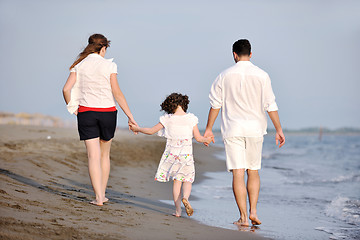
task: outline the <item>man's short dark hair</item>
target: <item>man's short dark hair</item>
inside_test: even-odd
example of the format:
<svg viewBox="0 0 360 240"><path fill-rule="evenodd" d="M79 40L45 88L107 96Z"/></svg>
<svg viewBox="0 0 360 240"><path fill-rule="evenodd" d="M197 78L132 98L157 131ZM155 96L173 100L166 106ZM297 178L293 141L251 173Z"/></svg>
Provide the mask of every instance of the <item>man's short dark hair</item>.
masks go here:
<svg viewBox="0 0 360 240"><path fill-rule="evenodd" d="M241 39L237 41L233 44L233 46L232 50L239 56L240 56L244 55L249 56L251 52L251 46L250 42L246 39Z"/></svg>

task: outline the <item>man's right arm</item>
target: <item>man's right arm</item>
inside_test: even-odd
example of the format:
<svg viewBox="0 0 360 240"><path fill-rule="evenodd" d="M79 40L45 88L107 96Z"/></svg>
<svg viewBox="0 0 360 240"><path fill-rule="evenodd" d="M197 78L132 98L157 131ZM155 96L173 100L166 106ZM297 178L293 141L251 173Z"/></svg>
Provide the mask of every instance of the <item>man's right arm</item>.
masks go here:
<svg viewBox="0 0 360 240"><path fill-rule="evenodd" d="M268 114L276 130L276 134L275 138L276 142L276 145L279 145L279 148L283 146L285 143L285 137L283 133L279 118L278 111L269 111Z"/></svg>
<svg viewBox="0 0 360 240"><path fill-rule="evenodd" d="M213 137L213 138L212 142L215 143L214 136L212 130L214 123L219 113L220 109L220 108L218 109L210 108L208 118L206 129L204 135L204 137ZM203 143L207 146L209 145L207 144Z"/></svg>

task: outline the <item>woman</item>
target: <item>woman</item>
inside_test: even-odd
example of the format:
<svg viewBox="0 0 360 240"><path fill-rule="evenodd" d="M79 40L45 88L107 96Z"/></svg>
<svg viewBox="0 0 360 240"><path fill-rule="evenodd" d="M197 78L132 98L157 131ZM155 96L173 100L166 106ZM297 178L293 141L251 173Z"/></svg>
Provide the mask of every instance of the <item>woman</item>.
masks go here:
<svg viewBox="0 0 360 240"><path fill-rule="evenodd" d="M125 98L119 87L117 80L117 65L110 60L104 58L106 51L110 44L109 40L101 34L92 34L88 40L88 44L83 51L79 54L78 59L70 66L70 74L63 89L63 94L69 113L77 115L78 125L78 131L80 136L80 140L84 140L88 155L88 165L91 182L96 198L91 204L100 206L109 200L105 197L105 193L110 171L110 152L111 142L115 132L116 126L117 111L114 98L128 118L129 124L133 124L137 125L129 108Z"/></svg>

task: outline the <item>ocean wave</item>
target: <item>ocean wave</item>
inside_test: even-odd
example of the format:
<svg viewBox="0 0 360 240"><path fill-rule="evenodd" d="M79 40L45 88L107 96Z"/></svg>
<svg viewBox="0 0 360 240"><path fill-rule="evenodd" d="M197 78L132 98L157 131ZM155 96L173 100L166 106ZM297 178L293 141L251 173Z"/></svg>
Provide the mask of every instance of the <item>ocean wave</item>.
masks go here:
<svg viewBox="0 0 360 240"><path fill-rule="evenodd" d="M350 174L346 175L342 175L335 177L331 179L323 179L317 180L311 179L313 180L308 180L290 181L286 183L299 185L312 184L317 184L330 183L334 183L353 182L360 182L360 175L358 174Z"/></svg>
<svg viewBox="0 0 360 240"><path fill-rule="evenodd" d="M360 200L356 199L350 199L346 197L343 197L339 196L331 201L331 203L326 206L325 213L327 216L332 217L353 225L359 226L360 224Z"/></svg>

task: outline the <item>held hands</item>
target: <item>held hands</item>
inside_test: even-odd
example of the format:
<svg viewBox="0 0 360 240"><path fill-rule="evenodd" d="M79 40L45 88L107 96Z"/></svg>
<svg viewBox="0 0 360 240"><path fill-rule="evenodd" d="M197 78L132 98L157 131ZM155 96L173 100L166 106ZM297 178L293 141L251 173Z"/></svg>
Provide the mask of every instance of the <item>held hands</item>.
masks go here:
<svg viewBox="0 0 360 240"><path fill-rule="evenodd" d="M135 120L133 118L129 118L128 121L129 130L133 131L135 133L133 134L138 134L138 131L139 127Z"/></svg>
<svg viewBox="0 0 360 240"><path fill-rule="evenodd" d="M277 131L275 136L276 144L277 145L279 145L279 148L283 146L285 143L285 137L282 131L282 130L278 131Z"/></svg>
<svg viewBox="0 0 360 240"><path fill-rule="evenodd" d="M206 129L204 135L205 138L210 138L210 140L203 143L205 146L210 146L208 145L212 142L215 143L214 135L211 129Z"/></svg>

